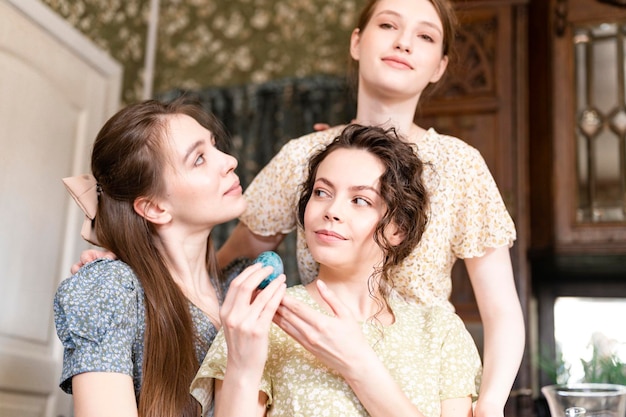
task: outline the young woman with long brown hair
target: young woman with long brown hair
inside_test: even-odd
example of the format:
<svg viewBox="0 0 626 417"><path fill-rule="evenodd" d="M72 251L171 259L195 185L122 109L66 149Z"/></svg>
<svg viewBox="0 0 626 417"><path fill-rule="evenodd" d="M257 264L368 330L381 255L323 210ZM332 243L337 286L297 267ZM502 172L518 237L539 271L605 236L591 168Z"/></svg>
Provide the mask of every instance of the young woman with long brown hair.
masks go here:
<svg viewBox="0 0 626 417"><path fill-rule="evenodd" d="M238 177L234 171L238 161L223 151L227 140L219 122L198 105L183 98L168 104L152 100L125 107L113 116L101 129L94 143L91 162L92 175L65 178L66 185L87 215L83 236L92 242L116 254L119 260L99 259L89 263L59 285L54 303L56 330L65 350L61 387L73 395L76 417L132 416L149 417L190 417L199 415L198 404L189 394L189 386L220 325L219 310L227 286L217 269L210 234L214 226L237 217L246 207ZM255 305L269 308L269 321L285 291L284 276L280 276L255 299ZM273 271L258 264L245 269L241 274L258 284Z"/></svg>

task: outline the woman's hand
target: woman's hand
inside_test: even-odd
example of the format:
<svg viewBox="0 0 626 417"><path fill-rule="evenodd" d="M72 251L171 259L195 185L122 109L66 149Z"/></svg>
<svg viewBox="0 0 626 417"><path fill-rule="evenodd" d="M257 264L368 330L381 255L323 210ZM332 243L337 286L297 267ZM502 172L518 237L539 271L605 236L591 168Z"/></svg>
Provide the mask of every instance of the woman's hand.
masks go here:
<svg viewBox="0 0 626 417"><path fill-rule="evenodd" d="M320 122L319 123L315 123L313 126L314 131L322 131L327 130L331 127L329 124Z"/></svg>
<svg viewBox="0 0 626 417"><path fill-rule="evenodd" d="M215 398L215 416L265 416L266 395L258 390L268 354L269 332L273 317L286 289L285 277L282 273L261 291L257 287L272 271L272 267L264 267L259 262L247 268L231 282L226 298L220 310L220 316L228 350L225 379L216 383Z"/></svg>
<svg viewBox="0 0 626 417"><path fill-rule="evenodd" d="M271 273L272 267L264 267L260 264L254 264L246 269L236 278L231 283L225 300L220 310L220 316L228 348L228 360L227 369L232 372L234 368L240 371L253 370L260 380L267 356L270 325L273 317L285 293L286 287L284 273L274 280L263 290L257 290L259 283Z"/></svg>
<svg viewBox="0 0 626 417"><path fill-rule="evenodd" d="M105 258L113 260L117 259L117 256L113 253L109 251L102 250L96 249L88 249L81 252L80 258L78 262L72 265L70 270L72 275L76 273L83 266L88 263L101 258Z"/></svg>
<svg viewBox="0 0 626 417"><path fill-rule="evenodd" d="M330 129L332 126L330 124L322 122L317 122L319 123L314 123L313 127L314 131L324 131ZM352 119L350 123L355 123L356 121L356 119Z"/></svg>
<svg viewBox="0 0 626 417"><path fill-rule="evenodd" d="M334 313L334 318L316 311L291 297L286 296L278 308L274 322L328 367L335 370L344 376L344 378L349 378L352 369L359 366L362 361L375 355L364 336L361 326L346 307L322 281L317 280L316 284L320 295Z"/></svg>
<svg viewBox="0 0 626 417"><path fill-rule="evenodd" d="M321 296L336 316L331 317L318 312L288 296L284 298L273 321L328 367L341 374L372 417L423 417L423 415L407 397L368 343L362 331L361 325L347 308L322 281L317 280L316 285ZM471 411L471 400L468 399L469 408ZM395 404L391 410L389 404ZM463 417L467 414L458 414Z"/></svg>

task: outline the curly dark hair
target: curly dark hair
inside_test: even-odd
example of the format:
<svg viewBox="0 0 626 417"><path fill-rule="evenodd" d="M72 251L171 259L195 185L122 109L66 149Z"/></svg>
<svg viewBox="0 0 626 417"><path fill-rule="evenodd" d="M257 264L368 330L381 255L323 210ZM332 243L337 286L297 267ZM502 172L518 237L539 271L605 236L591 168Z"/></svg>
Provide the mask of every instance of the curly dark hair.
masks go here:
<svg viewBox="0 0 626 417"><path fill-rule="evenodd" d="M312 195L318 167L327 156L338 149L350 149L365 150L378 158L386 168L380 179L380 193L386 208L386 212L377 224L374 235L374 240L381 248L385 255L379 274L381 282L388 285L380 285L383 296L388 294L388 289L393 287L390 271L409 255L421 239L427 224L429 200L427 191L422 179L424 164L417 155L415 146L401 139L393 128L387 130L380 127L350 124L333 141L310 159L307 178L301 186L301 194L297 206L299 223L303 228L305 209ZM385 236L384 232L390 224L394 225L403 238L399 244L393 246Z"/></svg>

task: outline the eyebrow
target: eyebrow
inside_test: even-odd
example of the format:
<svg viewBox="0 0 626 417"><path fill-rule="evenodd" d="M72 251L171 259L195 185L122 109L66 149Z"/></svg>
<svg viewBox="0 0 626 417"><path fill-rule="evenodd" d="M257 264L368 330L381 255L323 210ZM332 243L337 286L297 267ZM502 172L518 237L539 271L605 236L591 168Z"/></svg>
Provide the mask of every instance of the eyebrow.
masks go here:
<svg viewBox="0 0 626 417"><path fill-rule="evenodd" d="M383 15L392 15L399 18L403 18L401 14L395 11L391 10L383 10L381 11L372 17L377 17ZM443 32L442 31L439 26L432 22L424 20L420 21L419 20L419 24L428 26L434 29L441 34Z"/></svg>
<svg viewBox="0 0 626 417"><path fill-rule="evenodd" d="M199 147L206 143L206 139L198 139L197 141L193 143L188 147L183 159L184 162L188 162L187 161L192 153ZM209 135L209 141L212 142L214 141L214 136L212 132L210 132Z"/></svg>
<svg viewBox="0 0 626 417"><path fill-rule="evenodd" d="M352 191L357 191L368 190L380 195L380 192L375 188L371 186L365 185L360 185L356 186L352 186L348 189ZM325 178L321 177L322 178L317 178L315 182L319 181L333 188L334 188L334 184L330 181Z"/></svg>
<svg viewBox="0 0 626 417"><path fill-rule="evenodd" d="M184 156L183 161L186 162L195 150L203 144L205 143L205 141L201 139L200 139L190 145L187 150Z"/></svg>

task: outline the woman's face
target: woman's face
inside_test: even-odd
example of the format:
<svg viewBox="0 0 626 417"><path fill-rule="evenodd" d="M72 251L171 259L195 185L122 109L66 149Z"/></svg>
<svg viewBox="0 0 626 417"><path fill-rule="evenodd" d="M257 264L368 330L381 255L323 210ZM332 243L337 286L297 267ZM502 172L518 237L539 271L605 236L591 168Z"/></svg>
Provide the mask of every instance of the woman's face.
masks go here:
<svg viewBox="0 0 626 417"><path fill-rule="evenodd" d="M365 268L368 275L372 272L371 267L382 261L382 251L373 238L376 226L385 212L385 206L380 194L380 178L384 171L384 166L378 158L365 150L347 149L338 149L329 154L318 166L312 194L305 209L304 220L305 237L308 247L316 261L331 268L346 268L350 270L357 268Z"/></svg>
<svg viewBox="0 0 626 417"><path fill-rule="evenodd" d="M442 55L444 33L441 21L431 2L427 0L379 0L367 25L361 32L356 28L351 37L351 57L359 62L359 89L363 89L379 98L396 97L418 97L428 84L436 82L441 78L447 65L447 57Z"/></svg>
<svg viewBox="0 0 626 417"><path fill-rule="evenodd" d="M165 195L160 198L160 204L170 212L173 222L187 224L202 231L209 227L231 220L242 214L246 206L238 176L234 172L238 162L235 158L218 150L211 132L203 127L190 116L181 114L168 116L167 127L166 149L170 149L169 163L165 170Z"/></svg>

